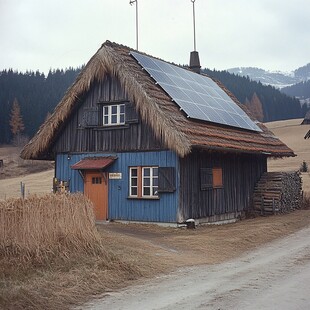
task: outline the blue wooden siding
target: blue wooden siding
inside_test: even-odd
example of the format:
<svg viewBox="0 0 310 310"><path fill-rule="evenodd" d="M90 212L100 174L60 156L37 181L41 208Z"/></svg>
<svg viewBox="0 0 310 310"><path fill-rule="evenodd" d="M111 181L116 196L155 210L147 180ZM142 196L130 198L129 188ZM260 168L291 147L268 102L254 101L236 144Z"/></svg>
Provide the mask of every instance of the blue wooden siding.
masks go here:
<svg viewBox="0 0 310 310"><path fill-rule="evenodd" d="M179 190L178 157L174 152L168 151L162 151L158 152L141 152L115 153L111 154L107 153L98 153L76 154L58 154L56 160L56 177L60 180L69 181L70 192L84 191L84 187L83 180L79 172L69 167L83 158L97 156L106 156L111 155L119 157L111 166L106 169L107 172L118 172L122 173L122 179L119 180L109 179L108 190L109 194L108 205L109 203L108 214L108 218L116 220L142 221L153 222L176 222L178 205ZM177 190L172 193L160 193L160 199L153 200L147 199L134 199L128 198L129 194L129 166L152 166L175 167Z"/></svg>

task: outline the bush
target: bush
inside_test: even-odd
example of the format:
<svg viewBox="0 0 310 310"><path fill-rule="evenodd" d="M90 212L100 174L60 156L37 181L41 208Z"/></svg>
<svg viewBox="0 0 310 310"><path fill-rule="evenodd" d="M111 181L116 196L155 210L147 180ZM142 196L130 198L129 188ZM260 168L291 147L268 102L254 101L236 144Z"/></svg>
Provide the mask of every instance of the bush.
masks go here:
<svg viewBox="0 0 310 310"><path fill-rule="evenodd" d="M304 161L303 161L300 167L300 172L308 172L308 164Z"/></svg>

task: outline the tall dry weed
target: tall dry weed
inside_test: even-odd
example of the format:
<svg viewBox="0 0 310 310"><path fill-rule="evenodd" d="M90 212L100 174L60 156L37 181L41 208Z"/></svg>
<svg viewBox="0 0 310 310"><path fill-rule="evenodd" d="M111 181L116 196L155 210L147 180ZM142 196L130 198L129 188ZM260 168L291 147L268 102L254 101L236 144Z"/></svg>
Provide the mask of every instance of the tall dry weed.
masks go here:
<svg viewBox="0 0 310 310"><path fill-rule="evenodd" d="M66 257L72 252L101 253L102 247L99 235L95 226L95 220L91 202L81 194L73 194L63 195L49 194L41 197L31 196L25 199L10 199L0 202L0 255L8 257L16 257L28 260L42 261L52 256L61 256Z"/></svg>
<svg viewBox="0 0 310 310"><path fill-rule="evenodd" d="M308 193L304 193L302 204L302 209L310 209L310 194Z"/></svg>

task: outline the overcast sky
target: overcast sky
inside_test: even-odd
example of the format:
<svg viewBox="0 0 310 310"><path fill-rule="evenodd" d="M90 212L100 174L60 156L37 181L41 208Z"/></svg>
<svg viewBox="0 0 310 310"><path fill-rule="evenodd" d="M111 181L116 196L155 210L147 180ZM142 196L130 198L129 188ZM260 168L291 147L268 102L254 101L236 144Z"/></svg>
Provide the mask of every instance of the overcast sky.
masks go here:
<svg viewBox="0 0 310 310"><path fill-rule="evenodd" d="M76 67L86 63L104 42L108 40L135 48L136 44L135 28L136 8L130 5L128 0L0 0L0 70L12 68L20 71L31 70L38 70L46 72L51 68ZM224 69L241 66L249 66L272 70L291 71L310 62L310 0L195 0L196 18L196 39L202 67ZM193 35L192 4L191 0L138 0L139 20L139 50L162 59L180 64L188 64L189 54L193 49Z"/></svg>

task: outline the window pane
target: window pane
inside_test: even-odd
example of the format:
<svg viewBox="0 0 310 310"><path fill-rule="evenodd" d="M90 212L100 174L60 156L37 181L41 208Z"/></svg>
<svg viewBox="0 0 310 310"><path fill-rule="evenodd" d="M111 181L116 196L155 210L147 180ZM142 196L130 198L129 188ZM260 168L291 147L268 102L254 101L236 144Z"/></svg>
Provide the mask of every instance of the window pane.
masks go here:
<svg viewBox="0 0 310 310"><path fill-rule="evenodd" d="M131 186L137 186L138 183L137 180L138 182L137 178L132 178L131 181Z"/></svg>
<svg viewBox="0 0 310 310"><path fill-rule="evenodd" d="M150 196L150 188L148 187L143 187L143 195L148 196Z"/></svg>
<svg viewBox="0 0 310 310"><path fill-rule="evenodd" d="M153 176L158 176L158 168L156 167L157 168L153 168Z"/></svg>
<svg viewBox="0 0 310 310"><path fill-rule="evenodd" d="M143 181L143 185L146 186L150 186L150 178L144 178Z"/></svg>
<svg viewBox="0 0 310 310"><path fill-rule="evenodd" d="M104 116L104 124L108 124L108 116Z"/></svg>
<svg viewBox="0 0 310 310"><path fill-rule="evenodd" d="M137 176L137 168L131 168L130 171L131 172L131 176Z"/></svg>
<svg viewBox="0 0 310 310"><path fill-rule="evenodd" d="M117 114L117 107L118 106L115 105L111 106L112 113L111 111L112 114Z"/></svg>
<svg viewBox="0 0 310 310"><path fill-rule="evenodd" d="M150 168L144 168L143 171L143 176L150 176Z"/></svg>
<svg viewBox="0 0 310 310"><path fill-rule="evenodd" d="M111 124L116 124L117 122L117 115L112 115L111 118Z"/></svg>
<svg viewBox="0 0 310 310"><path fill-rule="evenodd" d="M122 114L120 116L120 123L125 123L125 116L126 115Z"/></svg>
<svg viewBox="0 0 310 310"><path fill-rule="evenodd" d="M153 186L158 186L158 178L156 177L157 178L153 178Z"/></svg>
<svg viewBox="0 0 310 310"><path fill-rule="evenodd" d="M120 112L122 115L125 111L125 105L120 105Z"/></svg>
<svg viewBox="0 0 310 310"><path fill-rule="evenodd" d="M109 109L107 105L105 108L104 106L104 115L108 115L108 114Z"/></svg>
<svg viewBox="0 0 310 310"><path fill-rule="evenodd" d="M137 187L131 187L131 196L137 196Z"/></svg>
<svg viewBox="0 0 310 310"><path fill-rule="evenodd" d="M153 187L153 194L152 192L153 196L157 196L158 194L158 188L157 187Z"/></svg>

